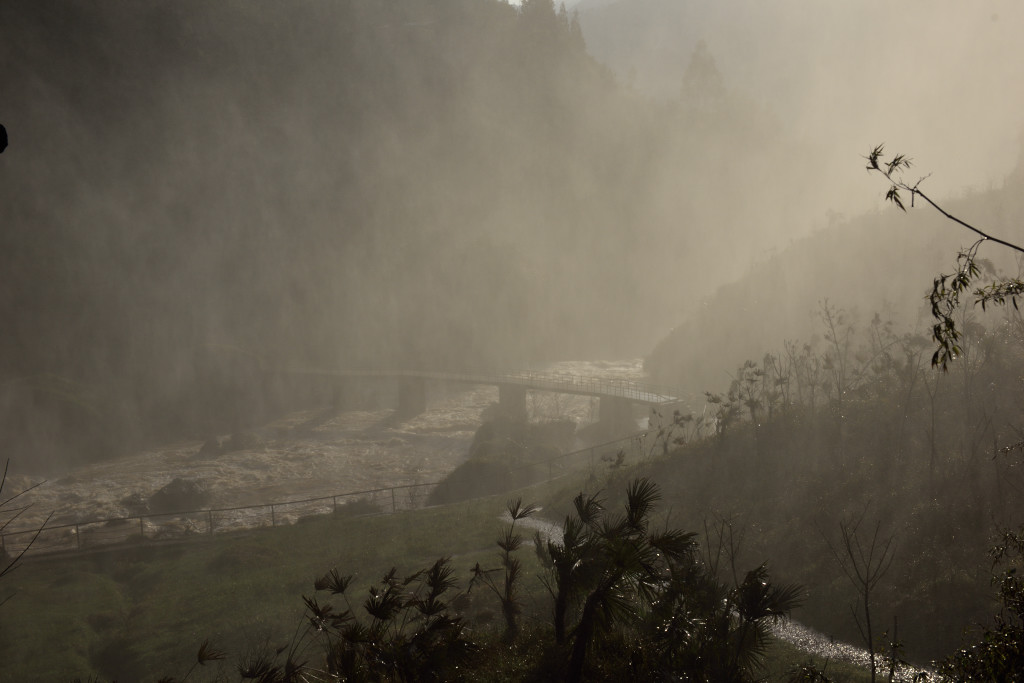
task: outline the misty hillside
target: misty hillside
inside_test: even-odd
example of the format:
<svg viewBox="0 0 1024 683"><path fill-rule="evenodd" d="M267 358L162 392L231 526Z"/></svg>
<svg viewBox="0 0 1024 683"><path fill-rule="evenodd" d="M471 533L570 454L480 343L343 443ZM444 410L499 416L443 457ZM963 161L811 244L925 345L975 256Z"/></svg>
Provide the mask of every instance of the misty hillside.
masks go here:
<svg viewBox="0 0 1024 683"><path fill-rule="evenodd" d="M898 331L930 337L932 322L926 297L936 276L955 272L957 252L971 244L971 235L922 203L904 215L894 206L843 221L797 241L751 267L743 277L719 289L656 346L646 360L645 367L659 382L688 388L696 395L725 388L738 367L748 360L759 362L764 353L782 353L785 343L820 343L826 329L820 315L823 305L844 310L858 329L864 330L875 315L893 323ZM942 204L944 209L994 235L1014 236L1024 220L1024 167L1020 167L997 189L975 193ZM981 284L988 284L996 273L1016 278L1019 266L1013 258L995 246L979 251L979 257L990 260L994 271L983 274ZM1002 313L966 307L968 317L988 325L1001 319Z"/></svg>
<svg viewBox="0 0 1024 683"><path fill-rule="evenodd" d="M218 429L261 404L257 395L229 407L211 392L236 367L420 368L519 367L560 358L640 356L718 282L733 278L788 231L825 214L829 197L800 198L810 166L779 182L766 183L781 154L800 159L802 147L781 135L776 118L724 87L711 54L695 61L689 93L675 102L653 101L624 88L588 54L576 22L547 0L516 7L486 0L309 3L72 2L5 2L0 10L0 88L10 145L0 161L4 338L0 342L3 418L19 451L40 458L106 453L124 440ZM737 186L748 200L734 202Z"/></svg>
<svg viewBox="0 0 1024 683"><path fill-rule="evenodd" d="M903 212L885 200L888 179L865 169L864 153L911 156L906 176L953 214L1005 240L1006 251L980 246L978 284L1023 273L1024 220L1023 4L788 0L538 0L3 0L0 4L0 122L10 142L0 155L0 578L0 678L141 680L181 670L185 679L316 677L469 680L873 680L877 648L888 642L891 681L900 656L921 665L978 639L960 628L992 617L1024 641L1024 587L1015 577L1024 563L1022 436L1024 319L1014 305L985 314L967 304L953 310L962 338L949 374L932 371L927 290L976 236L918 200ZM794 615L821 634L817 661L799 633L783 644L767 629ZM860 638L865 647L845 676L832 646ZM518 369L547 373L543 379L496 374ZM340 608L308 598L310 586Z"/></svg>
<svg viewBox="0 0 1024 683"><path fill-rule="evenodd" d="M531 271L507 233L513 224L547 232L527 217L550 203L537 194L571 171L542 158L547 142L560 133L577 99L609 97L601 73L552 14L549 27L531 28L506 6L495 3L339 3L286 8L276 3L82 3L47 7L4 3L5 93L13 94L4 113L13 143L4 164L5 211L20 280L43 298L33 308L50 312L20 334L20 347L3 358L24 368L18 353L44 339L63 363L94 363L100 372L125 360L126 345L150 347L151 337L164 338L167 348L221 342L311 362L374 361L450 363L465 356L463 350L440 351L436 342L472 345L477 325L493 343L511 324L496 311L525 304L523 278ZM62 249L73 262L67 270L43 252ZM408 316L429 302L434 316ZM32 359L31 368L51 366L53 357ZM481 296L451 298L472 286ZM572 75L572 90L563 92L564 71ZM110 357L95 358L93 341ZM524 98L524 81L538 97ZM85 310L66 296L72 288ZM476 357L489 357L483 342Z"/></svg>
<svg viewBox="0 0 1024 683"><path fill-rule="evenodd" d="M775 113L786 134L814 149L821 179L842 173L851 153L863 153L873 145L885 141L911 154L936 173L932 191L944 195L966 185L983 186L998 182L1013 168L1020 126L1021 90L1014 85L1024 79L1024 57L1018 30L1024 21L1024 6L1013 0L994 0L982 4L949 2L864 0L853 3L823 3L812 0L581 0L574 5L590 53L639 92L662 99L678 98L693 52L701 42L716 60L727 87ZM850 196L831 195L832 209L851 214Z"/></svg>
<svg viewBox="0 0 1024 683"><path fill-rule="evenodd" d="M274 364L325 367L447 367L522 364L532 354L555 354L588 337L588 311L570 296L549 297L574 282L600 283L592 263L562 264L559 254L573 249L581 218L565 219L567 184L619 150L597 147L585 161L564 149L588 149L588 140L616 122L619 105L608 77L587 56L563 16L521 16L506 4L474 1L430 3L273 3L137 2L3 3L0 19L5 123L12 139L1 166L5 322L0 378L30 378L38 420L55 414L34 441L99 414L127 432L148 430L150 424L204 413L204 374L242 354ZM579 131L573 120L578 109L608 113ZM8 403L25 403L24 390L8 383Z"/></svg>

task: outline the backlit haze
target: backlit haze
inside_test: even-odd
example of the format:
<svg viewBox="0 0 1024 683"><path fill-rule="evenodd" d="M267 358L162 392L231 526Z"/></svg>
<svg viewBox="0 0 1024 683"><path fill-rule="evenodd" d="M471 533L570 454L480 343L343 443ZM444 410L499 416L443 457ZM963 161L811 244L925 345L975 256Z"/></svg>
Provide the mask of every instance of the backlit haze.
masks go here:
<svg viewBox="0 0 1024 683"><path fill-rule="evenodd" d="M708 309L749 345L691 358L685 348L670 353L704 374L672 370L657 378L699 395L748 355L797 335L820 299L872 310L885 298L914 322L927 279L892 280L921 247L936 257L920 261L925 274L945 265L965 239L953 226L907 218L883 204L884 184L864 171L862 156L878 142L910 155L934 196L943 200L1000 187L1019 163L1024 59L1017 33L1024 20L1020 3L631 0L585 0L565 8L535 0L520 8L492 0L453 0L438 3L66 2L47 6L25 0L0 6L0 114L11 144L0 160L5 334L0 346L5 428L43 463L151 439L223 429L210 390L230 363L319 368L515 369L566 359L620 359L645 357L670 331ZM809 237L832 231L857 240L845 221L879 210L906 242L882 250L874 234L861 247L891 253L899 268L849 258L850 246L816 258L828 275L804 283L804 267L787 267L787 291L764 289L736 310L717 309L714 293ZM108 426L88 439L62 437L98 419ZM719 333L702 322L703 339Z"/></svg>

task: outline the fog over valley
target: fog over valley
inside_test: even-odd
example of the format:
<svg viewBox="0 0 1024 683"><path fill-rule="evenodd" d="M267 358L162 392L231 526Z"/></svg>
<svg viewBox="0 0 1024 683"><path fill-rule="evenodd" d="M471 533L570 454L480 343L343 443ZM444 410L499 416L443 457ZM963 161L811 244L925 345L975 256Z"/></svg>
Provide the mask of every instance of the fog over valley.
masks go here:
<svg viewBox="0 0 1024 683"><path fill-rule="evenodd" d="M536 2L521 10L484 0L429 5L222 3L4 3L4 120L13 140L3 164L5 290L4 376L55 376L74 383L83 402L144 433L201 400L202 356L223 347L270 362L321 367L520 368L559 358L640 357L721 285L800 238L879 204L883 188L860 172L858 156L887 139L916 158L938 197L999 183L1017 161L1016 88L1014 44L1015 4L918 12L875 4L812 10L800 3L582 2L568 15ZM820 297L838 298L849 283L815 282Z"/></svg>
<svg viewBox="0 0 1024 683"><path fill-rule="evenodd" d="M295 581L342 557L365 584L388 569L437 557L474 558L503 524L541 528L522 575L555 572L518 602L494 586L467 592L460 615L488 643L525 643L518 664L497 653L491 679L447 650L431 680L620 680L627 662L639 680L782 680L801 651L821 656L831 680L875 680L863 650L846 669L828 671L829 654L793 637L758 670L741 654L711 673L632 626L591 625L601 582L562 591L557 568L575 539L590 544L585 564L610 553L611 511L626 508L630 542L651 542L665 577L691 561L724 629L761 629L792 610L813 629L878 650L896 615L912 661L935 672L960 645L961 625L994 613L986 553L991 535L1019 525L1023 325L1018 311L1024 216L1024 4L1016 2L742 0L3 0L0 4L0 120L8 142L0 157L0 429L7 468L0 500L0 650L22 679L156 680L209 635L237 648L270 636L304 588ZM857 588L856 548L871 528L873 549L898 528L911 538L874 601L887 604L864 642L845 605ZM50 590L97 600L70 605L68 658L37 670L49 621L16 631L5 618ZM362 651L348 659L317 654L319 680L412 680ZM703 529L700 552L648 534L654 501L664 501L654 526ZM156 613L168 603L201 612L174 646ZM775 606L755 618L735 605L745 586L771 586ZM640 579L623 574L623 602L652 611ZM236 588L271 585L256 617ZM162 574L198 577L192 594ZM505 496L547 509L513 507L499 520ZM317 510L270 506L315 497ZM335 627L307 601L326 639ZM504 540L501 572L516 565ZM196 551L183 538L209 539Z"/></svg>

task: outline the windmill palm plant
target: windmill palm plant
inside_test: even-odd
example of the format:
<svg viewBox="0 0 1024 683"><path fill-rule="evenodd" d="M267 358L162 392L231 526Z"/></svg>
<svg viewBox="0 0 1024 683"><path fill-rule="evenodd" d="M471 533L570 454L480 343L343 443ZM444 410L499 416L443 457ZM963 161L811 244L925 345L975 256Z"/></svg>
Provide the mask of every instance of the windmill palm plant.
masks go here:
<svg viewBox="0 0 1024 683"><path fill-rule="evenodd" d="M537 539L538 554L549 570L547 585L554 599L554 626L556 642L568 649L567 682L582 681L589 654L597 641L625 643L631 674L654 678L684 674L693 680L748 681L764 655L771 622L786 615L798 603L799 586L772 587L765 564L748 573L743 583L729 591L700 561L696 534L668 528L653 529L651 515L660 495L657 485L647 479L637 479L627 486L625 507L620 514L609 514L599 496L580 494L574 500L575 513L566 517L562 543Z"/></svg>
<svg viewBox="0 0 1024 683"><path fill-rule="evenodd" d="M515 554L522 544L522 536L516 532L516 523L534 514L539 508L533 504L523 504L522 499L518 498L508 502L506 510L511 522L496 542L501 550L501 568L483 569L478 562L473 569L473 576L470 583L469 590L477 583L487 586L499 599L506 624L504 639L508 642L513 641L519 632L518 620L521 608L517 594L522 572L522 564ZM503 580L499 582L494 575L497 571L503 571Z"/></svg>
<svg viewBox="0 0 1024 683"><path fill-rule="evenodd" d="M457 585L448 558L440 558L431 567L401 578L393 568L378 583L369 588L369 596L361 606L370 619L360 618L351 605L337 613L331 604L320 604L315 598L305 598L309 623L314 632L321 635L327 655L327 667L330 680L361 681L365 680L428 681L446 680L449 673L468 662L479 648L467 637L462 619L451 614L447 594ZM315 588L346 597L352 579L333 570L316 581Z"/></svg>

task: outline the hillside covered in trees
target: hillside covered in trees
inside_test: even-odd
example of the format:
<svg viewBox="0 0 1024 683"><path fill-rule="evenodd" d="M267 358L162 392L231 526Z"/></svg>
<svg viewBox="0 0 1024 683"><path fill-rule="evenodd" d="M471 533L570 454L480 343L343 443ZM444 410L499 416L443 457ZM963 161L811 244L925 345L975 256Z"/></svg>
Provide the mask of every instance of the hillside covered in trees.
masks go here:
<svg viewBox="0 0 1024 683"><path fill-rule="evenodd" d="M893 206L824 227L753 264L746 274L704 298L700 307L654 346L644 365L658 382L688 388L697 395L727 387L737 366L748 360L758 360L766 353L782 353L787 344L813 343L820 352L826 347L821 312L824 305L846 310L848 319L864 330L876 314L900 334L918 335L925 346L933 323L926 298L935 277L955 271L958 250L970 243L970 234L925 206L903 215ZM943 204L946 209L986 227L994 234L1011 235L1024 217L1024 204L1021 200L1024 171L1022 164L999 187L971 192ZM984 285L1000 276L1017 277L1020 268L1013 254L994 246L979 253L985 270L978 283ZM967 306L961 313L978 329L1002 325L1003 317L999 310L985 315L980 307Z"/></svg>
<svg viewBox="0 0 1024 683"><path fill-rule="evenodd" d="M781 154L800 159L801 146L779 136L772 114L724 88L710 53L695 54L686 92L671 102L648 99L623 86L588 55L576 20L547 0L533 0L518 7L490 0L307 3L73 2L56 5L12 1L0 8L4 120L12 141L0 164L5 290L0 404L13 439L40 464L62 455L101 453L159 435L216 430L241 417L224 414L220 386L254 366L468 368L522 367L558 358L639 356L722 278L734 276L784 228L824 214L826 199L797 201L805 171L778 183L764 183ZM257 415L266 400L234 396L235 413ZM730 202L735 186L745 186L748 202Z"/></svg>
<svg viewBox="0 0 1024 683"><path fill-rule="evenodd" d="M589 55L581 23L548 0L526 0L520 8L492 0L345 0L318 2L14 0L0 4L0 116L11 140L0 161L0 317L0 425L14 469L59 471L69 462L108 457L147 441L230 430L278 409L255 378L273 367L519 368L548 360L647 353L651 377L693 393L692 410L654 422L645 462L601 461L570 483L536 491L550 521L579 519L578 559L544 544L529 569L585 569L574 593L574 624L593 624L598 606L686 605L694 595L711 596L692 620L717 624L734 645L733 599L765 597L767 562L789 600L769 620L801 602L799 619L853 642L861 635L846 610L862 597L842 573L841 530L862 530L862 542L892 541L896 556L873 596L877 629L898 628L913 662L945 657L962 644L961 628L993 614L991 534L1021 521L1022 322L1015 310L963 311L964 353L948 374L932 373L923 298L934 275L950 271L964 236L930 212L827 215L828 227L811 230L831 206L813 148L789 135L797 126L729 82L712 42L693 47L674 96L647 97ZM326 518L186 551L129 546L26 579L24 641L52 648L51 618L64 620L75 670L113 676L129 666L146 673L189 650L181 624L246 645L239 623L280 626L318 571L317 591L347 582L329 565L342 556L367 576L392 564L429 563L444 552L493 562L494 499L432 509L420 517ZM456 619L472 618L506 670L544 677L569 663L569 641L581 665L594 635L589 675L610 680L708 659L689 652L685 628L649 661L633 645L661 642L657 622L629 617L617 629L550 627L557 574L533 584L516 658L487 619L518 616L513 598L469 605ZM947 208L995 231L1022 223L1020 169L998 186L964 194ZM667 563L647 531L670 521L685 542ZM443 560L421 575L436 599L449 588ZM648 518L655 497L643 478L658 482L664 516ZM473 675L501 677L507 671L479 661ZM513 535L509 526L501 560L511 573ZM1014 273L1017 263L996 259L989 274ZM27 670L49 658L21 647ZM328 624L322 605L307 600L308 614ZM724 652L735 673L740 649ZM645 560L625 573L622 558Z"/></svg>

